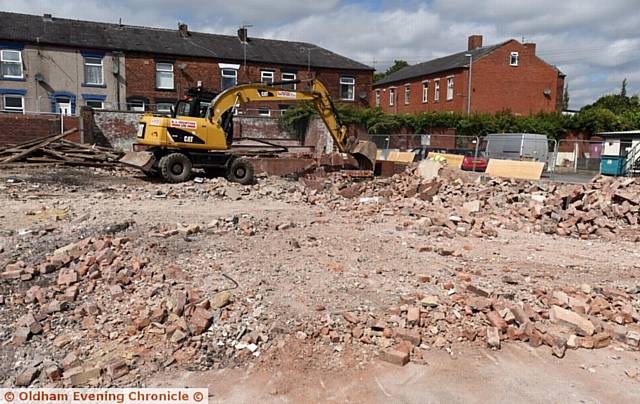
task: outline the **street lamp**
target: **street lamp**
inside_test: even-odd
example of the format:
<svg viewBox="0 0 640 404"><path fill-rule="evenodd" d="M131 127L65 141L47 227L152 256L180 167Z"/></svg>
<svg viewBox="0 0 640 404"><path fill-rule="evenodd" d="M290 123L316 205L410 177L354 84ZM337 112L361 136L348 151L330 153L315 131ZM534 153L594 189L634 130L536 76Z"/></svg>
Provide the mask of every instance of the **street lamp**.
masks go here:
<svg viewBox="0 0 640 404"><path fill-rule="evenodd" d="M468 81L468 85L467 106L467 114L470 115L471 109L471 105L472 83L472 66L473 58L471 53L466 53L465 56L469 58L469 66Z"/></svg>

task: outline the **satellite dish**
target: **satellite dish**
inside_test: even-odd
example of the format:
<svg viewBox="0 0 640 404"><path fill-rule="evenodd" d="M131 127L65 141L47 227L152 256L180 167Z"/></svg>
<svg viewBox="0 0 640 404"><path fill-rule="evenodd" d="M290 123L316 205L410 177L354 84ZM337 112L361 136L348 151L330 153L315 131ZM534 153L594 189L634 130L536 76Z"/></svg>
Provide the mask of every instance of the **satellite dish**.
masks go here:
<svg viewBox="0 0 640 404"><path fill-rule="evenodd" d="M358 95L360 99L364 99L368 98L368 92L366 91L360 91L358 94Z"/></svg>
<svg viewBox="0 0 640 404"><path fill-rule="evenodd" d="M545 88L543 92L545 96L550 96L551 94L551 89L547 88Z"/></svg>

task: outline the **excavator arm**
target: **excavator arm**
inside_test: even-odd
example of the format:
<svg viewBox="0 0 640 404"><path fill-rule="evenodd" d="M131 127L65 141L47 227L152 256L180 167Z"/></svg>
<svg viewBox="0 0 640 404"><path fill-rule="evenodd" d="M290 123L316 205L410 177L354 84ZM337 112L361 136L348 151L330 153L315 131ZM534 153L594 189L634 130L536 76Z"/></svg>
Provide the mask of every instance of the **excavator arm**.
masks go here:
<svg viewBox="0 0 640 404"><path fill-rule="evenodd" d="M299 80L268 85L256 83L241 85L230 88L220 94L212 101L208 115L212 122L224 127L226 123L224 118L229 116L228 112L240 104L264 101L291 101L310 102L318 113L328 130L340 152L352 154L358 163L360 169L374 170L377 150L373 142L356 140L355 137L349 138L347 132L347 127L342 124L326 87L318 80L303 81ZM310 90L305 91L289 90L276 85L283 84L290 85L310 82Z"/></svg>

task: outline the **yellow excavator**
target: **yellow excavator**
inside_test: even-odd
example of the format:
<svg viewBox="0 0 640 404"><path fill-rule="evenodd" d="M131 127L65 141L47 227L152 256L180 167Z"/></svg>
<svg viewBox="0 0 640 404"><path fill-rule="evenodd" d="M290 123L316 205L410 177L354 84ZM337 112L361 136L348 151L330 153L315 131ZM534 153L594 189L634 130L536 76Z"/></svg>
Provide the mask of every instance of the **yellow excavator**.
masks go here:
<svg viewBox="0 0 640 404"><path fill-rule="evenodd" d="M189 180L193 168L200 168L213 175L223 174L231 181L246 184L254 182L254 169L243 148L233 147L233 119L237 108L244 103L267 101L307 101L314 107L325 124L340 152L352 154L361 170L374 170L377 149L373 142L356 140L354 136L348 137L346 126L342 124L326 87L318 80L298 80L270 84L254 83L235 86L208 98L196 93L190 99L177 102L170 116L161 116L147 113L140 119L133 151L126 154L121 160L125 164L139 168L149 175L158 175L165 181L175 183ZM290 90L285 87L305 82L310 89L300 91Z"/></svg>

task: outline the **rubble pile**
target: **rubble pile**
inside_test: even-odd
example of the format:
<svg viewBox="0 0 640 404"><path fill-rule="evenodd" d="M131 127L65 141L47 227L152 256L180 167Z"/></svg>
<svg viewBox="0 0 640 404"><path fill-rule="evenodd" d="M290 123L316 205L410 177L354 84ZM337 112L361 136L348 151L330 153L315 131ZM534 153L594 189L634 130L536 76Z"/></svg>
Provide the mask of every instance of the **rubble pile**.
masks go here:
<svg viewBox="0 0 640 404"><path fill-rule="evenodd" d="M638 287L628 291L611 288L599 288L584 284L574 288L534 290L532 294L521 292L523 299L517 299L512 292L502 292L468 282L468 274L459 273L455 282L446 282L439 288L424 288L428 291L400 297L399 305L392 307L384 318L375 320L370 318L360 324L364 329L352 328L352 335L361 335L360 340L366 343L376 340L384 349L381 354L382 359L402 365L412 359L419 361L426 359L426 351L435 348L451 350L453 344L466 341L499 350L502 341L506 340L527 342L531 347L548 346L555 357L563 358L567 349L599 349L615 344L626 350L640 350L640 303Z"/></svg>
<svg viewBox="0 0 640 404"><path fill-rule="evenodd" d="M323 183L316 180L302 180L311 190L308 194L309 203L328 203L339 209L354 211L363 218L397 215L418 219L405 225L423 233L451 238L457 236L495 236L498 228L578 237L583 239L624 237L640 242L640 180L599 177L588 184L578 185L545 183L499 179L464 180L462 175L446 175L430 180L423 180L415 167L393 177L362 183L352 183L338 176L328 179ZM335 196L329 197L320 190L326 190ZM343 197L352 202L346 204Z"/></svg>
<svg viewBox="0 0 640 404"><path fill-rule="evenodd" d="M16 363L14 385L27 386L33 383L60 386L101 385L136 385L147 375L161 368L177 366L193 369L207 369L239 365L252 355L256 356L271 347L270 328L261 321L261 295L249 290L236 294L237 283L213 263L211 270L219 281L215 287L206 288L194 279L194 275L175 265L164 266L153 263L149 257L156 247L153 242L132 240L127 237L93 237L59 248L40 263L33 265L20 261L8 265L0 275L1 281L14 284L13 294L1 296L0 307L10 308L2 317L11 330L10 342L15 348L17 356L24 358ZM216 219L209 227L214 233L233 231L246 235L261 227L246 216ZM201 232L197 225L181 226L177 231L185 237ZM28 288L19 285L27 281Z"/></svg>

